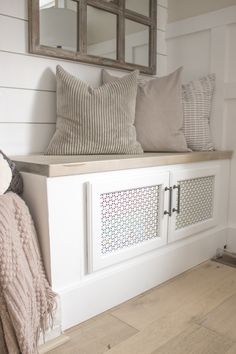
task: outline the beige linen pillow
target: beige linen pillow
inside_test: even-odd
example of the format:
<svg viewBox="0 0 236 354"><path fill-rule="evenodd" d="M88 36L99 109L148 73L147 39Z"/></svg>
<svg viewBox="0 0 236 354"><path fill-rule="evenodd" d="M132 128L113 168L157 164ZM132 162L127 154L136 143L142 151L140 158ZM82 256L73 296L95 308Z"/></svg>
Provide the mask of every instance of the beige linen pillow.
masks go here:
<svg viewBox="0 0 236 354"><path fill-rule="evenodd" d="M118 81L112 82L97 88L92 88L82 81L66 72L62 67L57 66L57 116L56 131L46 151L47 155L65 155L88 154L138 154L143 152L141 145L136 141L136 132L134 125L138 70L124 77Z"/></svg>
<svg viewBox="0 0 236 354"><path fill-rule="evenodd" d="M145 82L141 79L138 88L136 104L135 124L137 135L137 139L141 144L144 151L149 151L154 152L158 151L171 152L180 152L189 151L183 132L183 113L181 93L181 79L182 67L174 72L167 76L159 78L154 78ZM110 75L106 70L103 70L103 81L104 83L119 79Z"/></svg>

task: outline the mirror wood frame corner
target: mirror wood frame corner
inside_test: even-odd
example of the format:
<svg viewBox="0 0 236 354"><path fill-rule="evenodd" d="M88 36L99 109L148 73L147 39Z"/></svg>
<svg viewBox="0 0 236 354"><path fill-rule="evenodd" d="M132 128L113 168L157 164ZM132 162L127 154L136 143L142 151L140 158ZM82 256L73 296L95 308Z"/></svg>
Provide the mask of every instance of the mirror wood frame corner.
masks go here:
<svg viewBox="0 0 236 354"><path fill-rule="evenodd" d="M77 31L78 39L77 50L73 51L61 48L47 46L40 43L40 0L28 0L29 32L29 52L35 54L69 60L98 65L106 66L119 69L132 70L138 69L142 73L152 75L156 75L156 59L157 15L157 0L149 0L149 17L138 13L125 7L125 0L118 0L109 2L105 0L73 0L77 5ZM87 54L87 6L91 6L95 8L108 12L117 16L117 21L116 28L117 32L116 43L116 59L111 59ZM148 52L148 58L149 64L146 66L125 62L125 20L129 20L141 25L148 26L149 31Z"/></svg>

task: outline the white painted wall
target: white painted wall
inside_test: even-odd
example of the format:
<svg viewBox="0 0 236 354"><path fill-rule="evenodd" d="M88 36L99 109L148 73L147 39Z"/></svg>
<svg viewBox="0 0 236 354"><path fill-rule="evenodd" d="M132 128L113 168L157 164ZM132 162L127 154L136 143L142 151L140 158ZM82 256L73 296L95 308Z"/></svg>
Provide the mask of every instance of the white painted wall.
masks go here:
<svg viewBox="0 0 236 354"><path fill-rule="evenodd" d="M56 86L55 73L56 64L62 65L67 70L81 79L94 86L100 85L101 68L95 66L60 60L47 57L39 57L28 53L28 19L27 0L0 0L0 65L1 69L0 80L0 149L4 150L7 154L15 155L42 152L47 145L55 129L56 113L56 97L55 90ZM166 57L165 34L167 18L167 0L158 0L158 36L160 45L157 49L158 75L165 74L166 66Z"/></svg>
<svg viewBox="0 0 236 354"><path fill-rule="evenodd" d="M207 13L231 6L236 5L236 0L169 0L168 5L168 22L174 22L206 13Z"/></svg>
<svg viewBox="0 0 236 354"><path fill-rule="evenodd" d="M230 185L225 185L225 193L229 193L230 197L228 214L230 235L236 238L236 187L235 183L236 177L236 158L235 156L236 148L236 66L236 6L232 6L223 8L219 10L206 13L202 15L189 18L168 24L167 33L168 72L182 65L184 66L184 82L194 79L212 72L216 72L216 90L211 124L216 147L220 149L229 149L234 151L234 156L231 165L231 180ZM184 1L178 0L179 4L184 4ZM208 5L211 1L207 1Z"/></svg>

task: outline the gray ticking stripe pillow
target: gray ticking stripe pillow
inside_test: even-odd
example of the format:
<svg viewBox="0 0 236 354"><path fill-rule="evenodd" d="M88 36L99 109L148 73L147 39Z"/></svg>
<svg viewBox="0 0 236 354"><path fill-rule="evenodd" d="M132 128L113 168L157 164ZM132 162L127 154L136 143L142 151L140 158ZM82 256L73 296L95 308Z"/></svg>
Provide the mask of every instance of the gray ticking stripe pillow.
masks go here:
<svg viewBox="0 0 236 354"><path fill-rule="evenodd" d="M126 76L121 80L109 83L98 88L92 88L82 81L66 72L62 67L57 66L57 116L56 131L46 151L47 155L66 155L89 154L138 154L143 152L141 145L136 141L136 131L134 125L138 70Z"/></svg>
<svg viewBox="0 0 236 354"><path fill-rule="evenodd" d="M182 86L183 107L184 115L184 134L189 148L196 151L214 150L214 146L212 140L210 128L210 117L212 104L212 100L214 91L215 83L215 74L211 74L198 80L192 81Z"/></svg>

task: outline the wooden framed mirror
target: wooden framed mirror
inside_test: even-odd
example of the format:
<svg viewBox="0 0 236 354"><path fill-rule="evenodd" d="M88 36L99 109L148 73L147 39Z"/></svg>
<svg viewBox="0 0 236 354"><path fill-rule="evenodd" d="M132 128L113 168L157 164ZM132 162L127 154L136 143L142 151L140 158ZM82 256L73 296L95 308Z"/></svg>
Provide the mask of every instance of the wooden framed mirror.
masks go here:
<svg viewBox="0 0 236 354"><path fill-rule="evenodd" d="M157 12L157 0L29 0L29 50L31 53L61 58L71 60L129 70L139 69L141 73L152 74L156 74L156 44Z"/></svg>

